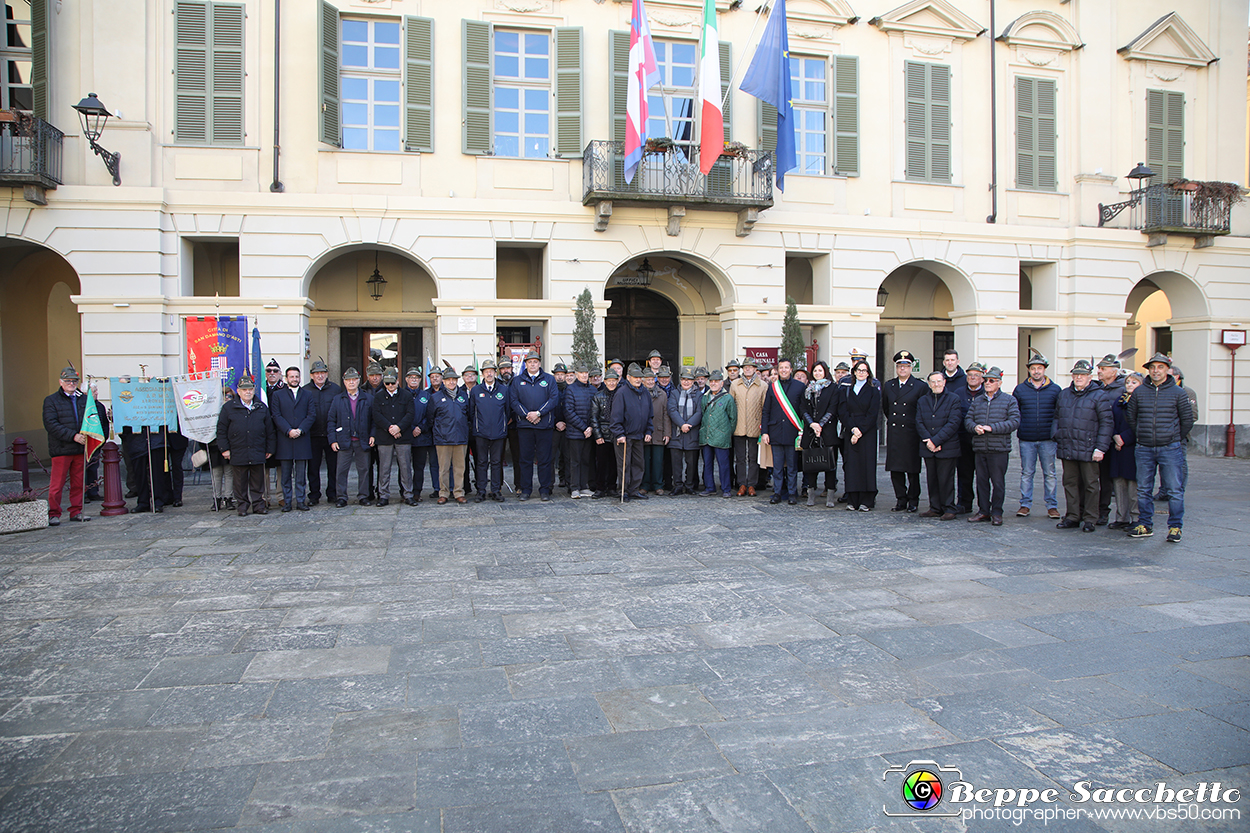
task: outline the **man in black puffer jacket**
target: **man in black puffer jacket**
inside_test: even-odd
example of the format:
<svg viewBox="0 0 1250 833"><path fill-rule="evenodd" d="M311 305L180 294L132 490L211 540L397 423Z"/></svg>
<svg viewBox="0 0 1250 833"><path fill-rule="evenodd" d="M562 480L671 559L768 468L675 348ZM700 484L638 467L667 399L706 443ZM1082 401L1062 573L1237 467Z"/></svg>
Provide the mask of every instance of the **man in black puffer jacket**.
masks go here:
<svg viewBox="0 0 1250 833"><path fill-rule="evenodd" d="M604 375L604 388L595 394L591 403L591 417L592 437L595 443L595 486L592 497L597 499L611 496L617 472L610 417L611 409L619 383L619 374L615 369L609 369Z"/></svg>
<svg viewBox="0 0 1250 833"><path fill-rule="evenodd" d="M1111 404L1102 391L1091 384L1093 369L1088 361L1080 360L1072 368L1072 384L1060 392L1056 405L1053 433L1057 448L1057 455L1063 462L1062 478L1066 502L1066 514L1056 527L1061 529L1081 527L1086 532L1094 532L1097 518L1099 490L1099 463L1110 448L1113 426Z"/></svg>
<svg viewBox="0 0 1250 833"><path fill-rule="evenodd" d="M69 514L71 521L81 522L90 520L83 512L85 450L87 439L81 432L87 397L78 390L79 374L73 366L68 366L60 373L60 389L44 399L42 411L43 424L48 436L48 445L51 458L51 474L48 498L49 526L60 525L62 491L68 481L70 496ZM96 405L104 435L108 436L108 421L104 410L97 400Z"/></svg>
<svg viewBox="0 0 1250 833"><path fill-rule="evenodd" d="M1149 537L1152 533L1154 476L1158 467L1163 490L1168 494L1169 515L1167 540L1174 543L1180 541L1183 522L1185 485L1183 471L1186 439L1195 421L1188 395L1168 375L1171 359L1157 352L1145 366L1151 377L1134 392L1127 405L1127 418L1137 437L1136 459L1138 479L1138 522L1128 533L1131 538Z"/></svg>
<svg viewBox="0 0 1250 833"><path fill-rule="evenodd" d="M964 420L964 427L970 438L975 454L977 485L978 513L969 518L969 522L982 522L988 520L995 526L1001 526L1005 491L1005 476L1009 461L1013 434L1020 425L1020 413L1015 397L1001 391L1003 373L999 367L991 367L984 374L984 392L972 399Z"/></svg>

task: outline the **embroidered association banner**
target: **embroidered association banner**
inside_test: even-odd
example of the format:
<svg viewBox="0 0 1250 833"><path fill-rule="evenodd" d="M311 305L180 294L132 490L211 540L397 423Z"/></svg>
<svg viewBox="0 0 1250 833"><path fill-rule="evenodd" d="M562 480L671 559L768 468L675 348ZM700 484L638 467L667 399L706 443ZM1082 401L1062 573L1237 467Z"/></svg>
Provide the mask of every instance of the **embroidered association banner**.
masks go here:
<svg viewBox="0 0 1250 833"><path fill-rule="evenodd" d="M221 384L233 387L247 369L247 316L208 316L204 317L189 317L185 318L187 337L187 374L198 374L213 371L219 372Z"/></svg>
<svg viewBox="0 0 1250 833"><path fill-rule="evenodd" d="M189 439L208 444L216 438L217 419L222 406L223 398L221 376L215 370L204 373L173 377L171 381L177 411L180 433Z"/></svg>
<svg viewBox="0 0 1250 833"><path fill-rule="evenodd" d="M134 381L128 377L111 377L110 382L114 423L116 430L128 427L137 430L147 427L155 430L165 426L177 430L177 410L169 380Z"/></svg>

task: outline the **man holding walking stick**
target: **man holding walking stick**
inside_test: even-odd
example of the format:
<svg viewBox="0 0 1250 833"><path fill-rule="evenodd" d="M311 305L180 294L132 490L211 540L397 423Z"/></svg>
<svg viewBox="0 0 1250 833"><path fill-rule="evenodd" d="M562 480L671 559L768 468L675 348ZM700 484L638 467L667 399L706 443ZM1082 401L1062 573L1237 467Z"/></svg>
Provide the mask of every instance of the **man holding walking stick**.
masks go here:
<svg viewBox="0 0 1250 833"><path fill-rule="evenodd" d="M650 441L652 426L652 405L650 395L642 386L642 369L635 363L631 363L627 372L628 385L618 390L611 403L610 428L615 443L617 464L621 479L621 501L644 500L648 497L640 491L644 470L643 444Z"/></svg>

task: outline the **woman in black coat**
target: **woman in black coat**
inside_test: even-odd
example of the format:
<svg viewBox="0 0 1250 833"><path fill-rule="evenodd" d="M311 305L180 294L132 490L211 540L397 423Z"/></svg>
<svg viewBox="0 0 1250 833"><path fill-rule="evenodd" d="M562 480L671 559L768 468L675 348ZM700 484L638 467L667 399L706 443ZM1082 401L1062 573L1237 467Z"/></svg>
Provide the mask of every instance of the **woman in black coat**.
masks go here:
<svg viewBox="0 0 1250 833"><path fill-rule="evenodd" d="M842 449L847 506L847 510L867 512L874 508L877 492L877 438L881 404L881 393L874 383L871 370L866 361L859 360L853 365L851 375L844 379L838 389L838 417L842 425Z"/></svg>
<svg viewBox="0 0 1250 833"><path fill-rule="evenodd" d="M224 403L218 420L217 443L223 456L231 465L235 501L239 516L246 516L249 506L255 514L267 514L263 493L266 460L272 457L276 443L275 430L268 410L265 405L254 399L254 387L252 381L246 377L238 383L239 400Z"/></svg>
<svg viewBox="0 0 1250 833"><path fill-rule="evenodd" d="M818 446L826 448L840 445L840 439L837 434L837 387L826 362L820 360L812 367L812 380L804 393L802 404L802 415L805 425L801 443L801 447L805 450ZM826 506L833 507L836 501L837 475L835 467L825 471L825 484L827 493ZM815 506L818 472L804 472L804 484L808 494L807 506Z"/></svg>

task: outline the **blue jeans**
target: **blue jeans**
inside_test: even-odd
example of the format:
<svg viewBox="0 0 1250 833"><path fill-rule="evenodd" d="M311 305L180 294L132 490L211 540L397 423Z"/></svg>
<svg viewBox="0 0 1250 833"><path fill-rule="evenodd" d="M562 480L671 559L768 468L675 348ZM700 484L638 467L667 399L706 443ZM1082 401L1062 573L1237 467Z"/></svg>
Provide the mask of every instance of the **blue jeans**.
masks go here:
<svg viewBox="0 0 1250 833"><path fill-rule="evenodd" d="M1137 445L1135 455L1138 479L1138 523L1152 528L1154 508L1153 497L1156 466L1158 468L1162 490L1168 494L1169 527L1183 527L1185 476L1185 448L1181 441L1164 446L1152 447Z"/></svg>
<svg viewBox="0 0 1250 833"><path fill-rule="evenodd" d="M704 463L704 478L705 492L710 493L715 492L715 483L713 473L713 464L719 467L720 483L720 491L727 495L730 491L730 449L707 446L702 446L702 452Z"/></svg>
<svg viewBox="0 0 1250 833"><path fill-rule="evenodd" d="M1052 440L1036 441L1027 441L1019 440L1021 463L1020 506L1029 509L1032 504L1035 475L1037 465L1040 459L1043 473L1045 505L1049 509L1057 509L1056 443Z"/></svg>
<svg viewBox="0 0 1250 833"><path fill-rule="evenodd" d="M792 442L780 444L772 443L773 463L774 496L793 499L797 498L798 494L797 461L797 452Z"/></svg>

